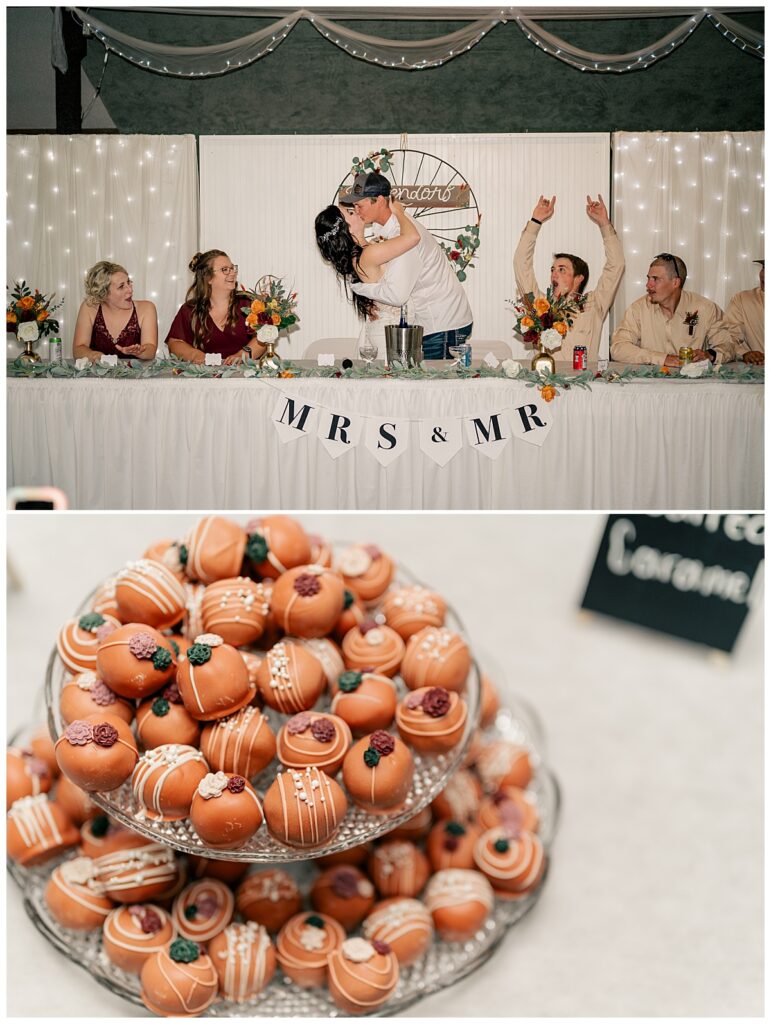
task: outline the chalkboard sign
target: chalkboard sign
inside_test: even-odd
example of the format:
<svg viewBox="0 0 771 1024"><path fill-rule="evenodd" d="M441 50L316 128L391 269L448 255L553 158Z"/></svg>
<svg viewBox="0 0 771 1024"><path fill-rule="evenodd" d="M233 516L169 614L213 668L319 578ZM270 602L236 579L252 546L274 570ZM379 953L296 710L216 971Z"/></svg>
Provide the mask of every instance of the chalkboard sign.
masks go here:
<svg viewBox="0 0 771 1024"><path fill-rule="evenodd" d="M728 652L732 650L749 607L763 599L764 516L760 514L671 514L663 515L609 515L583 601L584 608Z"/></svg>

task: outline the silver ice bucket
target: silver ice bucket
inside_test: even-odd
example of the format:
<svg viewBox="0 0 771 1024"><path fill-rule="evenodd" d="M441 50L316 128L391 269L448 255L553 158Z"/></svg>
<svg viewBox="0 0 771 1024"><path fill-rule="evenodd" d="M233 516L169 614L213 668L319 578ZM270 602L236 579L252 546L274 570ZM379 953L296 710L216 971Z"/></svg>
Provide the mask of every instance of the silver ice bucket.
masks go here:
<svg viewBox="0 0 771 1024"><path fill-rule="evenodd" d="M385 325L386 347L386 359L388 366L397 361L405 366L412 367L418 366L422 360L422 349L423 327L419 325L403 327L396 325Z"/></svg>

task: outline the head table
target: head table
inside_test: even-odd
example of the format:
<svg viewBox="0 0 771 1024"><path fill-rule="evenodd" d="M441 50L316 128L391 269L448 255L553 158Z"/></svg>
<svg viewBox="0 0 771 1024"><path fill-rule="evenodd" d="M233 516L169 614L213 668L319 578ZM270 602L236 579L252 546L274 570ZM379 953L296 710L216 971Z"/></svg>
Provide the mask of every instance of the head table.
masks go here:
<svg viewBox="0 0 771 1024"><path fill-rule="evenodd" d="M551 391L525 370L513 378L488 369L379 377L354 368L354 376L334 376L339 370L295 363L294 377L263 376L252 367L188 367L99 368L79 374L66 365L56 377L41 369L23 377L18 363L9 364L7 452L8 486L59 486L73 507L83 509L722 509L763 508L763 371L735 366L707 379L664 378L659 370L610 366L599 380L592 371L553 377Z"/></svg>

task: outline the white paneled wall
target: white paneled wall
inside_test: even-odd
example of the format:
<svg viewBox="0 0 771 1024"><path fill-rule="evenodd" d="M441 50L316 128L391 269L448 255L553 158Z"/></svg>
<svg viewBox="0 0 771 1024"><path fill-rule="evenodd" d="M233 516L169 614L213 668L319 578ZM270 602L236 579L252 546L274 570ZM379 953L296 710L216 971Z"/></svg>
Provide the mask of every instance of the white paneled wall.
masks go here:
<svg viewBox="0 0 771 1024"><path fill-rule="evenodd" d="M377 148L400 149L400 136L217 136L200 138L201 248L223 248L240 267L240 280L249 285L266 272L281 276L298 294L301 328L282 349L285 356L300 358L306 347L319 338L357 336L359 327L355 314L337 284L333 270L318 256L313 228L315 215L333 200L337 187L350 170L352 158ZM429 152L454 165L471 185L482 214L479 259L464 283L474 315L474 336L479 340L510 340L516 356L525 349L512 338L513 317L505 300L515 298L513 254L520 234L540 194L557 195L556 215L542 230L536 255L536 273L542 288L546 286L553 251L569 251L584 257L590 265L590 287L604 264L600 230L585 216L586 195L600 193L610 202L610 140L608 134L503 134L495 135L410 135L406 147Z"/></svg>

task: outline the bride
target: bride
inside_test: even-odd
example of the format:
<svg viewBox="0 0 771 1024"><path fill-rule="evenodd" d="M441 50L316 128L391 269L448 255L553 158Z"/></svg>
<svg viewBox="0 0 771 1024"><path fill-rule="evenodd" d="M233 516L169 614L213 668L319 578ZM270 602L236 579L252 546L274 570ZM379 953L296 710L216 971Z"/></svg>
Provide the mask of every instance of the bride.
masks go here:
<svg viewBox="0 0 771 1024"><path fill-rule="evenodd" d="M354 305L360 318L364 320L360 341L367 340L377 347L377 359L384 360L386 356L385 325L399 323L401 309L378 303L372 299L352 293L348 288L351 283L374 283L387 277L389 263L417 245L420 239L417 229L400 202L390 199L391 209L399 224L400 234L394 238L368 244L364 236L364 223L352 207L331 205L318 214L315 223L317 245L324 260L331 264L345 285L346 293Z"/></svg>

